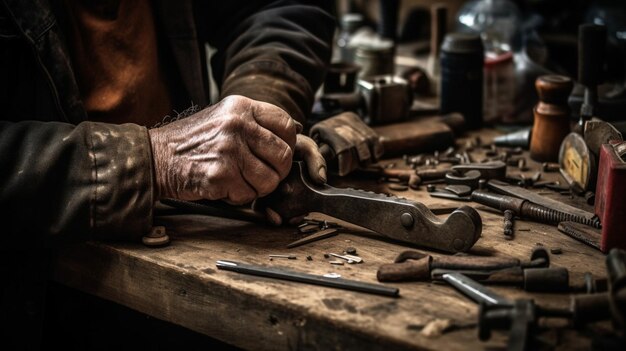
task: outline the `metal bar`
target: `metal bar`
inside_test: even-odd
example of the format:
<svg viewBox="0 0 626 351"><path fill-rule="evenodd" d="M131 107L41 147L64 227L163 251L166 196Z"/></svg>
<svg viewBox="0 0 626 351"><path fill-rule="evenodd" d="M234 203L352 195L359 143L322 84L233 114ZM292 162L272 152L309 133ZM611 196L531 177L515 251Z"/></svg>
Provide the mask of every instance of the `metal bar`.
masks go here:
<svg viewBox="0 0 626 351"><path fill-rule="evenodd" d="M482 302L488 305L512 306L513 302L495 293L483 285L458 272L451 272L443 275L441 278L465 295L477 303L481 303Z"/></svg>
<svg viewBox="0 0 626 351"><path fill-rule="evenodd" d="M217 269L232 271L240 273L267 277L298 282L330 287L361 292L386 296L395 297L399 297L399 289L378 284L367 283L339 278L334 278L291 271L279 268L260 266L225 260L220 260L216 262Z"/></svg>

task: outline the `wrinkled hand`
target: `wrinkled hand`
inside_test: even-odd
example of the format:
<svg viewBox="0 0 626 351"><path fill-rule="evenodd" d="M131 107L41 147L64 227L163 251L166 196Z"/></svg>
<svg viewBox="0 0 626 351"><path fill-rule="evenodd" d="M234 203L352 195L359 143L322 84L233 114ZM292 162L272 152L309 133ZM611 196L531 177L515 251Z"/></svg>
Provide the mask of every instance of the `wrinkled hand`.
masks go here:
<svg viewBox="0 0 626 351"><path fill-rule="evenodd" d="M346 175L359 167L366 166L378 160L383 154L383 146L376 132L367 125L355 114L351 112L345 112L327 119L316 124L311 128L310 135L314 139L320 144L324 143L330 146L335 155L335 160L337 171L340 176Z"/></svg>
<svg viewBox="0 0 626 351"><path fill-rule="evenodd" d="M149 131L153 154L156 183L159 198L171 198L183 200L223 200L232 204L244 204L271 193L290 171L297 139L296 135L301 129L301 125L294 120L284 111L274 105L239 96L228 96L217 104L207 108L191 116Z"/></svg>

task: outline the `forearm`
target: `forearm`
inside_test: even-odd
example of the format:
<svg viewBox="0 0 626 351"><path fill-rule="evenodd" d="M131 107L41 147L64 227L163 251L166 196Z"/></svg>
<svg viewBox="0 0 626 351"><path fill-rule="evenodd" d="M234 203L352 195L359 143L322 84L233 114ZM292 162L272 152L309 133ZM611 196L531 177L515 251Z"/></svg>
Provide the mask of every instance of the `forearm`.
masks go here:
<svg viewBox="0 0 626 351"><path fill-rule="evenodd" d="M294 118L302 122L306 117L311 109L315 92L322 83L331 52L331 44L335 26L334 19L329 15L330 7L325 1L309 2L266 1L264 6L249 15L236 8L238 2L222 2L217 13L235 13L239 24L234 29L232 24L218 23L224 28L229 28L229 32L214 30L211 36L218 49L218 53L213 61L218 81L223 82L221 93L222 97L236 94L271 103L282 108Z"/></svg>
<svg viewBox="0 0 626 351"><path fill-rule="evenodd" d="M86 240L94 238L115 239L135 239L146 233L151 227L153 199L153 176L150 146L146 129L133 124L119 125L85 122L75 126L69 124L52 122L0 122L0 206L4 209L5 227L10 240L20 243L32 240L32 235L49 238Z"/></svg>

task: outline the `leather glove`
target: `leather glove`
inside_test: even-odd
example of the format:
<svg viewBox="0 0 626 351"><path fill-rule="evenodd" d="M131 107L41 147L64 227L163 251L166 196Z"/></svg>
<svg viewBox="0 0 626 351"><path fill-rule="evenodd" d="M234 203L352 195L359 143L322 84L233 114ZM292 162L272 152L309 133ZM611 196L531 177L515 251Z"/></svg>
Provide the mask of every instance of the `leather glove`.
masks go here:
<svg viewBox="0 0 626 351"><path fill-rule="evenodd" d="M337 172L340 176L346 175L359 167L363 167L377 161L383 154L383 147L377 134L354 113L350 112L345 112L325 120L313 125L310 131L310 136L321 146L326 143L332 150L330 157L334 156L333 164L336 166Z"/></svg>
<svg viewBox="0 0 626 351"><path fill-rule="evenodd" d="M172 198L182 200L223 200L232 204L244 204L271 193L290 171L297 139L296 134L302 127L285 112L274 105L254 100L241 96L228 96L218 103L188 117L149 131L153 154L157 194L157 198Z"/></svg>

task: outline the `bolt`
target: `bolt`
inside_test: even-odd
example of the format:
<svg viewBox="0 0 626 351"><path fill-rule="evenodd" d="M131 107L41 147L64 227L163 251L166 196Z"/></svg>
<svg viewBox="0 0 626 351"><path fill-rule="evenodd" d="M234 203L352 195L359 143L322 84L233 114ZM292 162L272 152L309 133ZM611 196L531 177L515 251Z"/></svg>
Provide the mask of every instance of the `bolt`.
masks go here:
<svg viewBox="0 0 626 351"><path fill-rule="evenodd" d="M406 212L401 215L401 222L402 226L408 229L412 228L414 223L414 219L412 215L409 213Z"/></svg>

